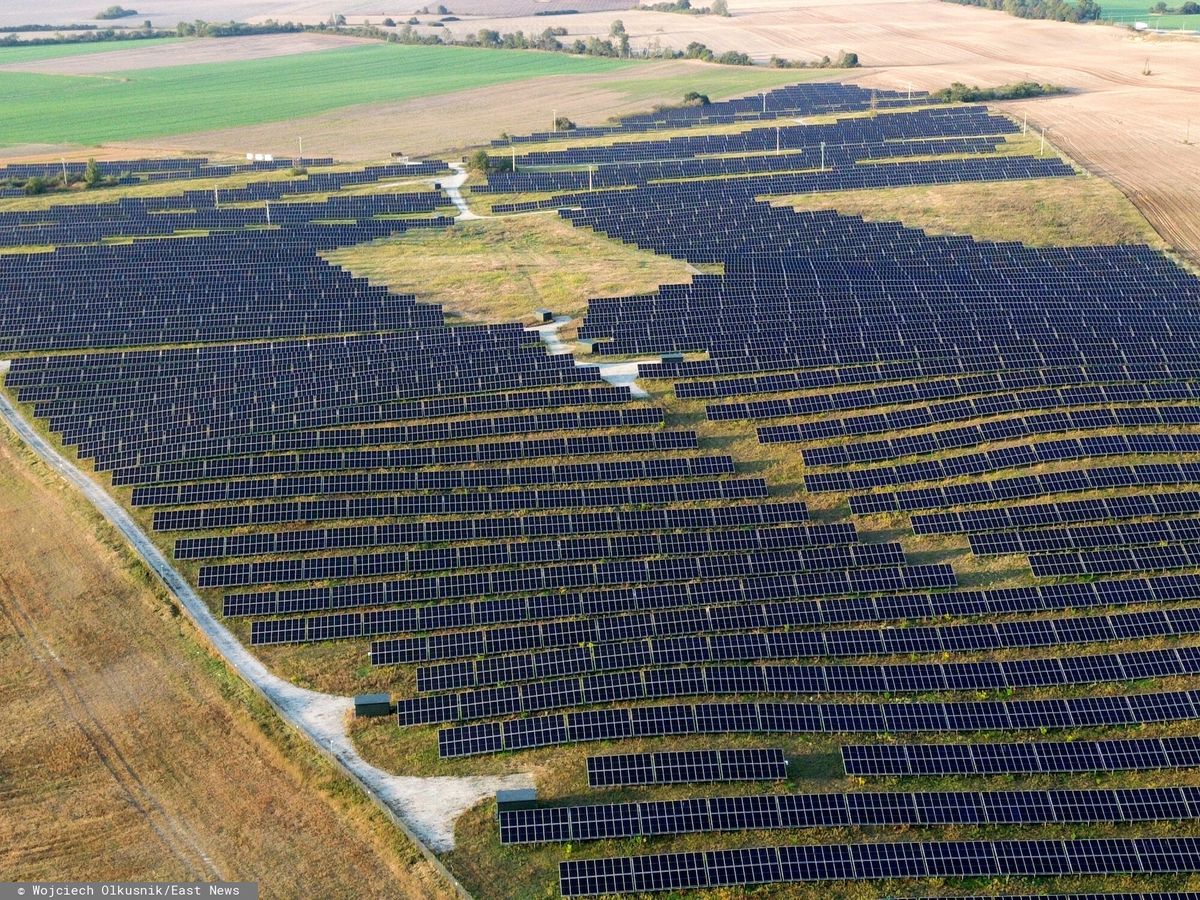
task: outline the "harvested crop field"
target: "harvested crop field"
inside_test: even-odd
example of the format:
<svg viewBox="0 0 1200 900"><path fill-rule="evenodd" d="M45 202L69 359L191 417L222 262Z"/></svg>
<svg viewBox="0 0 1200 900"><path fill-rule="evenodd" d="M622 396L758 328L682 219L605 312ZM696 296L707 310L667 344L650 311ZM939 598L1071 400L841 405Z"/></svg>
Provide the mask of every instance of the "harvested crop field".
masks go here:
<svg viewBox="0 0 1200 900"><path fill-rule="evenodd" d="M51 48L0 48L0 71L17 71L64 75L94 75L189 65L200 65L242 61L311 53L324 50L343 49L350 45L373 42L341 35L300 34L261 35L219 39L165 39L119 45L108 44L88 45L88 49L104 47L110 52L94 53L56 54L51 57L8 62L8 54L28 57L30 49L43 50Z"/></svg>
<svg viewBox="0 0 1200 900"><path fill-rule="evenodd" d="M0 808L0 870L14 879L251 880L269 884L273 895L438 897L445 891L432 870L386 821L275 717L249 689L209 653L113 530L72 490L42 465L6 430L0 438L0 546L22 550L6 555L0 590L3 636L0 640Z"/></svg>

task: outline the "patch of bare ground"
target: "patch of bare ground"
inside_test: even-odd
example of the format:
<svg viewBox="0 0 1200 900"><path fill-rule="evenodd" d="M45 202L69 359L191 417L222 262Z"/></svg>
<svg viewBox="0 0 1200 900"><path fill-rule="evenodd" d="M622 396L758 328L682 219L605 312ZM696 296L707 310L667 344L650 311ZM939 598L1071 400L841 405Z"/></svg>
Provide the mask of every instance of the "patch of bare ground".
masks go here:
<svg viewBox="0 0 1200 900"><path fill-rule="evenodd" d="M0 70L80 76L199 64L209 64L242 61L300 54L343 48L351 44L373 43L367 39L328 34L299 33L246 36L229 38L199 38L167 42L134 43L127 49L0 65Z"/></svg>
<svg viewBox="0 0 1200 900"><path fill-rule="evenodd" d="M0 437L0 546L22 550L6 554L0 580L0 869L12 879L244 880L261 882L265 896L378 897L442 897L448 892L433 870L380 813L200 644L193 630L112 529L68 486L51 473L6 431Z"/></svg>

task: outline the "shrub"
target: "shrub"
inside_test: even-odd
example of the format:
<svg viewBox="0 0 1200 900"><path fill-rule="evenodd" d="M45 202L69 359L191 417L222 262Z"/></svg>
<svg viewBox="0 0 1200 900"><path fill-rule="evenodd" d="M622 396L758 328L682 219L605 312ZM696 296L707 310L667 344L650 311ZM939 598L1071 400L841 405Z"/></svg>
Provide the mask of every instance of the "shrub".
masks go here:
<svg viewBox="0 0 1200 900"><path fill-rule="evenodd" d="M100 20L109 20L134 16L138 14L136 10L124 8L118 5L113 5L101 10L94 17Z"/></svg>

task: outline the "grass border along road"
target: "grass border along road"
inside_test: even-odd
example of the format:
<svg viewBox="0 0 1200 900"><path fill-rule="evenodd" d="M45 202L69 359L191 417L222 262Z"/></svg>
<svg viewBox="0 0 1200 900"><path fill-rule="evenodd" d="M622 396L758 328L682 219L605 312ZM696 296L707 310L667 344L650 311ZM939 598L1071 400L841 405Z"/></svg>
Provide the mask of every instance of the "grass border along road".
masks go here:
<svg viewBox="0 0 1200 900"><path fill-rule="evenodd" d="M136 70L105 76L76 76L0 71L0 94L7 96L1 140L4 144L96 144L290 120L343 107L382 101L399 101L553 75L581 75L605 73L648 63L546 52L401 45L381 43L255 60Z"/></svg>

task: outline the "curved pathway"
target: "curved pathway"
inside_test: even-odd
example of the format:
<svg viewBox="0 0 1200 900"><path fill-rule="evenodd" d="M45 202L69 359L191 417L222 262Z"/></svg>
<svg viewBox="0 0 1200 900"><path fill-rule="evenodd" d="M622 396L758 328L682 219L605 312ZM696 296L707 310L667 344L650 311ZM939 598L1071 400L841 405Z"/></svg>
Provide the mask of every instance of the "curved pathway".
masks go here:
<svg viewBox="0 0 1200 900"><path fill-rule="evenodd" d="M457 173L451 178L440 182L442 187L459 211L456 220L464 221L484 218L471 210L462 195L460 188L468 178L468 172L462 163L448 162L449 167Z"/></svg>
<svg viewBox="0 0 1200 900"><path fill-rule="evenodd" d="M322 754L334 762L415 841L462 895L466 893L430 851L447 851L454 847L454 821L464 812L500 789L533 786L530 775L454 777L420 777L391 775L362 760L346 731L353 710L353 700L300 688L273 674L222 624L132 518L104 489L54 448L25 421L8 396L0 392L0 416L40 458L77 488L122 534L177 599L187 615L204 634L218 654L274 707L281 717L308 738ZM7 367L7 362L0 362L0 375Z"/></svg>

